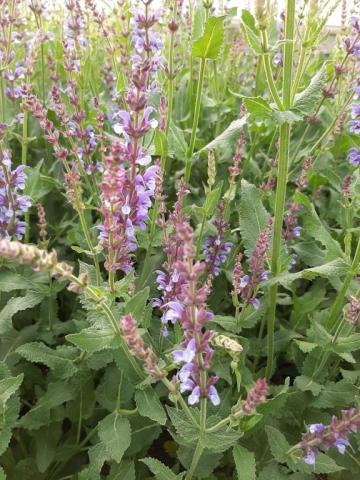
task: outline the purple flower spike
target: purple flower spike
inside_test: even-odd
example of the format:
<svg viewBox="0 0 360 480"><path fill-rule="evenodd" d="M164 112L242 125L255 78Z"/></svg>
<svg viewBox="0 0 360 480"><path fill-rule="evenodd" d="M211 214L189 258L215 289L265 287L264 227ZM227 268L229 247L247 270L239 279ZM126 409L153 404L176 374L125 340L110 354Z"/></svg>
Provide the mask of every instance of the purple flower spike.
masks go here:
<svg viewBox="0 0 360 480"><path fill-rule="evenodd" d="M348 162L355 167L356 167L360 166L360 153L358 149L356 148L351 148L348 153L347 158Z"/></svg>

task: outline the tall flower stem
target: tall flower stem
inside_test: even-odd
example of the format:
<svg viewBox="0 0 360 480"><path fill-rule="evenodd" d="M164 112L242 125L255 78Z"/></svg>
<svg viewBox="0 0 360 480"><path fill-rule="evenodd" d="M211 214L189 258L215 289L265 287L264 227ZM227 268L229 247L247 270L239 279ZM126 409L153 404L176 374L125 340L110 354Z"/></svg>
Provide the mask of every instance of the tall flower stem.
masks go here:
<svg viewBox="0 0 360 480"><path fill-rule="evenodd" d="M168 60L168 78L167 101L167 114L165 130L167 136L168 134L172 116L173 108L174 81L174 54L175 30L171 28L170 33L169 55ZM172 23L175 24L177 15L177 6L178 2L175 0L174 3L173 18Z"/></svg>
<svg viewBox="0 0 360 480"><path fill-rule="evenodd" d="M191 161L194 150L196 138L196 134L199 121L201 106L202 93L204 81L206 60L205 58L201 58L200 62L200 66L199 77L197 88L195 105L193 122L190 140L189 147L186 155L185 168L185 183L189 182L191 170Z"/></svg>
<svg viewBox="0 0 360 480"><path fill-rule="evenodd" d="M80 222L85 239L89 249L92 255L95 269L97 285L101 285L101 278L100 267L99 263L98 256L94 248L86 220L84 214L84 213L80 207L78 211Z"/></svg>
<svg viewBox="0 0 360 480"><path fill-rule="evenodd" d="M272 276L275 277L280 273L280 261L282 230L284 210L286 198L286 192L288 172L290 137L290 126L287 122L280 126L279 139L279 155L275 204L275 213L271 265ZM284 64L282 91L282 96L283 110L289 110L291 106L291 93L294 50L295 5L295 0L288 0L287 5L285 31ZM274 360L274 337L276 310L277 296L278 287L276 283L270 287L269 296L269 310L267 328L267 356L266 377L267 381L271 378Z"/></svg>
<svg viewBox="0 0 360 480"><path fill-rule="evenodd" d="M4 83L2 75L2 70L0 70L0 123L5 123L5 98L4 87Z"/></svg>
<svg viewBox="0 0 360 480"><path fill-rule="evenodd" d="M27 164L28 139L28 111L26 110L25 109L24 113L22 129L22 143L21 141L22 149L22 165L26 166ZM29 238L30 228L29 230L30 222L30 216L29 211L27 211L24 216L25 224L25 234L24 239L25 243L29 243Z"/></svg>

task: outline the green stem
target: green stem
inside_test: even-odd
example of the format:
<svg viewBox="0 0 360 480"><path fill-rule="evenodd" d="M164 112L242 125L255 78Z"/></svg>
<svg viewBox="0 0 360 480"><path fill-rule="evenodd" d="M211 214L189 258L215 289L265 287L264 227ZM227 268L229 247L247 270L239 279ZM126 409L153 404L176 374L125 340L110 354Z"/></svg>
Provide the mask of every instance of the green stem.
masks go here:
<svg viewBox="0 0 360 480"><path fill-rule="evenodd" d="M194 150L196 138L196 134L200 115L201 103L202 94L205 72L206 59L202 57L200 63L200 67L199 78L197 88L195 105L193 122L192 129L189 146L186 157L185 166L185 183L189 182L191 170L191 161Z"/></svg>
<svg viewBox="0 0 360 480"><path fill-rule="evenodd" d="M92 255L95 268L96 275L97 285L101 285L101 278L100 267L98 257L93 246L90 234L84 214L83 210L79 207L78 212L78 213L83 233L85 237L86 242L90 251Z"/></svg>
<svg viewBox="0 0 360 480"><path fill-rule="evenodd" d="M186 475L185 480L191 480L193 477L195 471L200 459L204 449L201 439L199 439L196 447L190 467Z"/></svg>
<svg viewBox="0 0 360 480"><path fill-rule="evenodd" d="M272 99L276 104L279 110L283 110L283 106L277 91L273 78L272 70L269 53L268 52L268 43L266 30L261 30L262 47L263 49L262 58L266 77L267 81L268 87L270 91ZM284 73L285 76L285 70Z"/></svg>
<svg viewBox="0 0 360 480"><path fill-rule="evenodd" d="M167 112L166 125L165 130L167 136L168 134L170 125L172 117L173 105L174 80L174 49L175 31L171 30L170 39L168 64L169 68L168 80L167 103ZM177 10L177 0L174 0L174 6L173 21L176 22Z"/></svg>
<svg viewBox="0 0 360 480"><path fill-rule="evenodd" d="M155 200L154 206L152 214L151 223L149 234L149 242L145 257L143 264L142 270L137 285L137 290L141 290L143 288L145 277L151 257L152 249L156 231L156 223L159 205L159 201Z"/></svg>
<svg viewBox="0 0 360 480"><path fill-rule="evenodd" d="M271 264L271 271L274 278L280 273L280 259L283 219L286 196L289 158L290 134L290 125L286 123L280 126L279 153L276 196L275 201L275 214L273 240ZM287 5L285 30L284 65L282 92L282 101L284 110L289 110L291 105L292 66L293 66L294 47L295 5L295 0L288 0ZM267 356L266 377L269 381L273 372L274 354L274 337L276 310L277 295L278 287L276 283L270 288L269 295L269 309L267 329Z"/></svg>

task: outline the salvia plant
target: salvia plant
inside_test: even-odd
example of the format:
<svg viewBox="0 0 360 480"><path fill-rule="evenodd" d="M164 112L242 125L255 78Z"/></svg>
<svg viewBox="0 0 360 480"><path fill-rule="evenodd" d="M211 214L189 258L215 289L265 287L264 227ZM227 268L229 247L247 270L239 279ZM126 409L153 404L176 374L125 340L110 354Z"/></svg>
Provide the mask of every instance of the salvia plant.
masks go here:
<svg viewBox="0 0 360 480"><path fill-rule="evenodd" d="M317 480L354 480L360 478L360 223L360 2L341 0L285 0L283 12L274 1L258 0L232 8L226 1L198 0L120 0L109 2L70 0L55 3L37 0L0 0L0 480ZM328 25L335 11L341 15L341 26L335 30Z"/></svg>

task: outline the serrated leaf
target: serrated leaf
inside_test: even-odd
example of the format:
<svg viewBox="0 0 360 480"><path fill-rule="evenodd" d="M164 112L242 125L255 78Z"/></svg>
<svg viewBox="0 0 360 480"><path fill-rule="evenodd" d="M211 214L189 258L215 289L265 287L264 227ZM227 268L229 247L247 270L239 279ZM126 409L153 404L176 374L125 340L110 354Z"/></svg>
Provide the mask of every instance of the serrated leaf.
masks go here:
<svg viewBox="0 0 360 480"><path fill-rule="evenodd" d="M109 458L119 463L122 459L124 453L130 445L131 441L131 427L128 419L121 417L118 413L114 412L105 417L98 425L98 431L99 437L105 448Z"/></svg>
<svg viewBox="0 0 360 480"><path fill-rule="evenodd" d="M9 292L15 290L20 290L24 289L25 290L29 289L30 284L28 280L24 277L14 272L8 271L2 271L0 274L0 292Z"/></svg>
<svg viewBox="0 0 360 480"><path fill-rule="evenodd" d="M245 249L247 256L250 256L254 248L260 232L264 229L270 217L269 213L266 210L262 203L261 197L261 193L257 187L243 179L241 182L241 199L239 207L240 223L240 230Z"/></svg>
<svg viewBox="0 0 360 480"><path fill-rule="evenodd" d="M15 377L8 377L1 380L0 381L0 400L2 408L5 408L5 406L7 402L17 391L19 389L24 377L24 374L21 374ZM0 410L1 412L1 407Z"/></svg>
<svg viewBox="0 0 360 480"><path fill-rule="evenodd" d="M295 280L303 278L304 279L312 280L319 276L327 278L338 277L345 275L348 272L349 266L346 262L340 259L336 259L325 264L318 266L306 269L299 272L293 273L284 273L270 279L265 284L269 286L273 284L278 283L285 287L289 287Z"/></svg>
<svg viewBox="0 0 360 480"><path fill-rule="evenodd" d="M155 132L154 139L155 152L154 153L155 156L164 157L166 157L168 153L168 144L166 136L164 133L157 129Z"/></svg>
<svg viewBox="0 0 360 480"><path fill-rule="evenodd" d="M288 397L288 393L290 380L289 377L287 377L284 385L276 395L272 399L268 400L262 404L257 407L257 412L263 415L268 415L279 410L285 404Z"/></svg>
<svg viewBox="0 0 360 480"><path fill-rule="evenodd" d="M62 433L61 424L51 424L43 427L39 430L34 433L35 445L36 452L35 456L36 462L37 467L40 473L44 473L53 461L55 457L58 442L60 438Z"/></svg>
<svg viewBox="0 0 360 480"><path fill-rule="evenodd" d="M268 103L261 97L243 97L243 102L249 114L256 118L269 118L272 113L272 109Z"/></svg>
<svg viewBox="0 0 360 480"><path fill-rule="evenodd" d="M255 457L254 453L241 446L235 446L233 450L233 454L236 468L237 476L237 480L256 480L256 466Z"/></svg>
<svg viewBox="0 0 360 480"><path fill-rule="evenodd" d="M0 417L0 456L5 452L8 447L10 441L12 437L12 430L15 426L16 422L18 418L20 407L20 401L18 395L13 395L8 401L5 408Z"/></svg>
<svg viewBox="0 0 360 480"><path fill-rule="evenodd" d="M137 406L138 411L140 415L147 417L156 422L164 426L166 422L166 414L164 409L157 395L152 387L149 386L143 390L137 390L135 394L135 398Z"/></svg>
<svg viewBox="0 0 360 480"><path fill-rule="evenodd" d="M11 298L7 303L0 313L0 335L4 334L12 329L12 319L14 315L20 311L26 310L34 307L39 304L43 300L44 296L38 292L28 291L25 296L15 297Z"/></svg>
<svg viewBox="0 0 360 480"><path fill-rule="evenodd" d="M110 473L108 477L107 476L107 480L135 480L135 466L133 461L126 460L122 460L120 465L116 464L112 465Z"/></svg>
<svg viewBox="0 0 360 480"><path fill-rule="evenodd" d="M147 302L149 297L150 289L149 287L145 287L144 289L136 293L125 305L124 314L131 314L135 319L138 325L141 325Z"/></svg>
<svg viewBox="0 0 360 480"><path fill-rule="evenodd" d="M331 235L320 219L313 205L309 201L305 195L298 192L295 198L297 203L304 205L307 209L309 213L305 218L304 223L304 228L306 232L322 244L325 248L325 258L327 262L341 258L346 261L346 257L340 245L337 241L333 239Z"/></svg>
<svg viewBox="0 0 360 480"><path fill-rule="evenodd" d="M215 60L218 56L220 52L223 43L224 37L224 28L223 23L226 16L222 16L216 17L215 16L208 19L205 25L204 31L202 36L196 40L194 42L192 46L192 55L195 59L197 57L205 59L211 59Z"/></svg>
<svg viewBox="0 0 360 480"><path fill-rule="evenodd" d="M311 378L303 375L296 377L294 384L299 390L304 391L311 391L315 397L316 396L321 392L322 386L316 382Z"/></svg>
<svg viewBox="0 0 360 480"><path fill-rule="evenodd" d="M70 384L67 382L60 381L60 382L49 383L47 391L43 395L39 397L35 406L23 416L20 419L18 423L20 427L30 430L35 430L49 423L50 423L50 414L53 409L60 406L66 402L72 400L74 397L74 391Z"/></svg>
<svg viewBox="0 0 360 480"><path fill-rule="evenodd" d="M290 110L288 111L284 111L274 110L272 113L272 117L274 121L280 125L282 125L286 123L291 124L302 120L302 116L297 113Z"/></svg>
<svg viewBox="0 0 360 480"><path fill-rule="evenodd" d="M103 350L103 349L115 347L114 342L115 334L112 328L96 328L96 326L81 330L81 332L67 335L66 340L72 343L78 347L82 350L88 353L92 353Z"/></svg>
<svg viewBox="0 0 360 480"><path fill-rule="evenodd" d="M240 24L243 35L248 45L253 51L254 53L259 54L263 53L261 44L260 35L258 30L255 25L255 19L249 11L244 9L242 12L242 16Z"/></svg>
<svg viewBox="0 0 360 480"><path fill-rule="evenodd" d="M180 128L176 126L174 122L171 122L170 125L168 139L168 150L170 155L175 155L176 158L181 159L185 158L188 146L184 136L184 132Z"/></svg>
<svg viewBox="0 0 360 480"><path fill-rule="evenodd" d="M347 337L339 337L333 349L334 352L338 353L351 352L356 351L360 349L360 333L355 333Z"/></svg>
<svg viewBox="0 0 360 480"><path fill-rule="evenodd" d="M229 428L224 428L213 432L206 432L202 437L203 447L215 453L221 453L232 447L241 436L242 434L235 431ZM184 440L186 445L189 446L194 445L199 439L199 430L187 417L183 412L171 407L166 407L172 423L178 435ZM218 422L219 418L217 417L209 417L207 426L212 427ZM194 417L199 417L198 411L194 409Z"/></svg>
<svg viewBox="0 0 360 480"><path fill-rule="evenodd" d="M322 68L312 77L309 85L300 93L295 96L294 103L292 109L300 112L304 115L310 115L314 114L319 103L322 94L322 90L324 86L325 82L325 70Z"/></svg>
<svg viewBox="0 0 360 480"><path fill-rule="evenodd" d="M273 456L277 462L282 463L293 464L293 461L287 452L289 451L291 446L287 441L285 437L280 431L275 428L270 426L266 426L265 428L268 439L268 443L270 447L271 452Z"/></svg>
<svg viewBox="0 0 360 480"><path fill-rule="evenodd" d="M139 460L146 465L149 469L155 476L157 480L179 480L183 478L185 474L185 472L179 475L174 474L171 469L166 466L160 461L150 457Z"/></svg>
<svg viewBox="0 0 360 480"><path fill-rule="evenodd" d="M352 404L354 400L355 395L358 394L358 388L346 380L341 380L340 382L336 383L331 382L323 386L322 390L318 397L313 401L311 405L316 408L332 408L338 406L344 407Z"/></svg>
<svg viewBox="0 0 360 480"><path fill-rule="evenodd" d="M200 149L198 153L205 151L211 150L215 150L218 148L223 148L230 145L235 143L239 137L242 130L247 122L247 116L245 116L240 119L233 121L223 132L204 147Z"/></svg>
<svg viewBox="0 0 360 480"><path fill-rule="evenodd" d="M192 42L193 42L199 39L203 34L204 28L205 12L203 6L199 4L196 9L193 18L191 33Z"/></svg>
<svg viewBox="0 0 360 480"><path fill-rule="evenodd" d="M39 342L33 342L22 345L15 351L27 360L34 363L42 363L54 371L55 376L64 379L70 377L76 373L77 369L72 359L66 358L66 354L67 350L62 349L60 350L56 350L48 347L44 344ZM66 348L71 348L71 352L74 352L70 346Z"/></svg>

